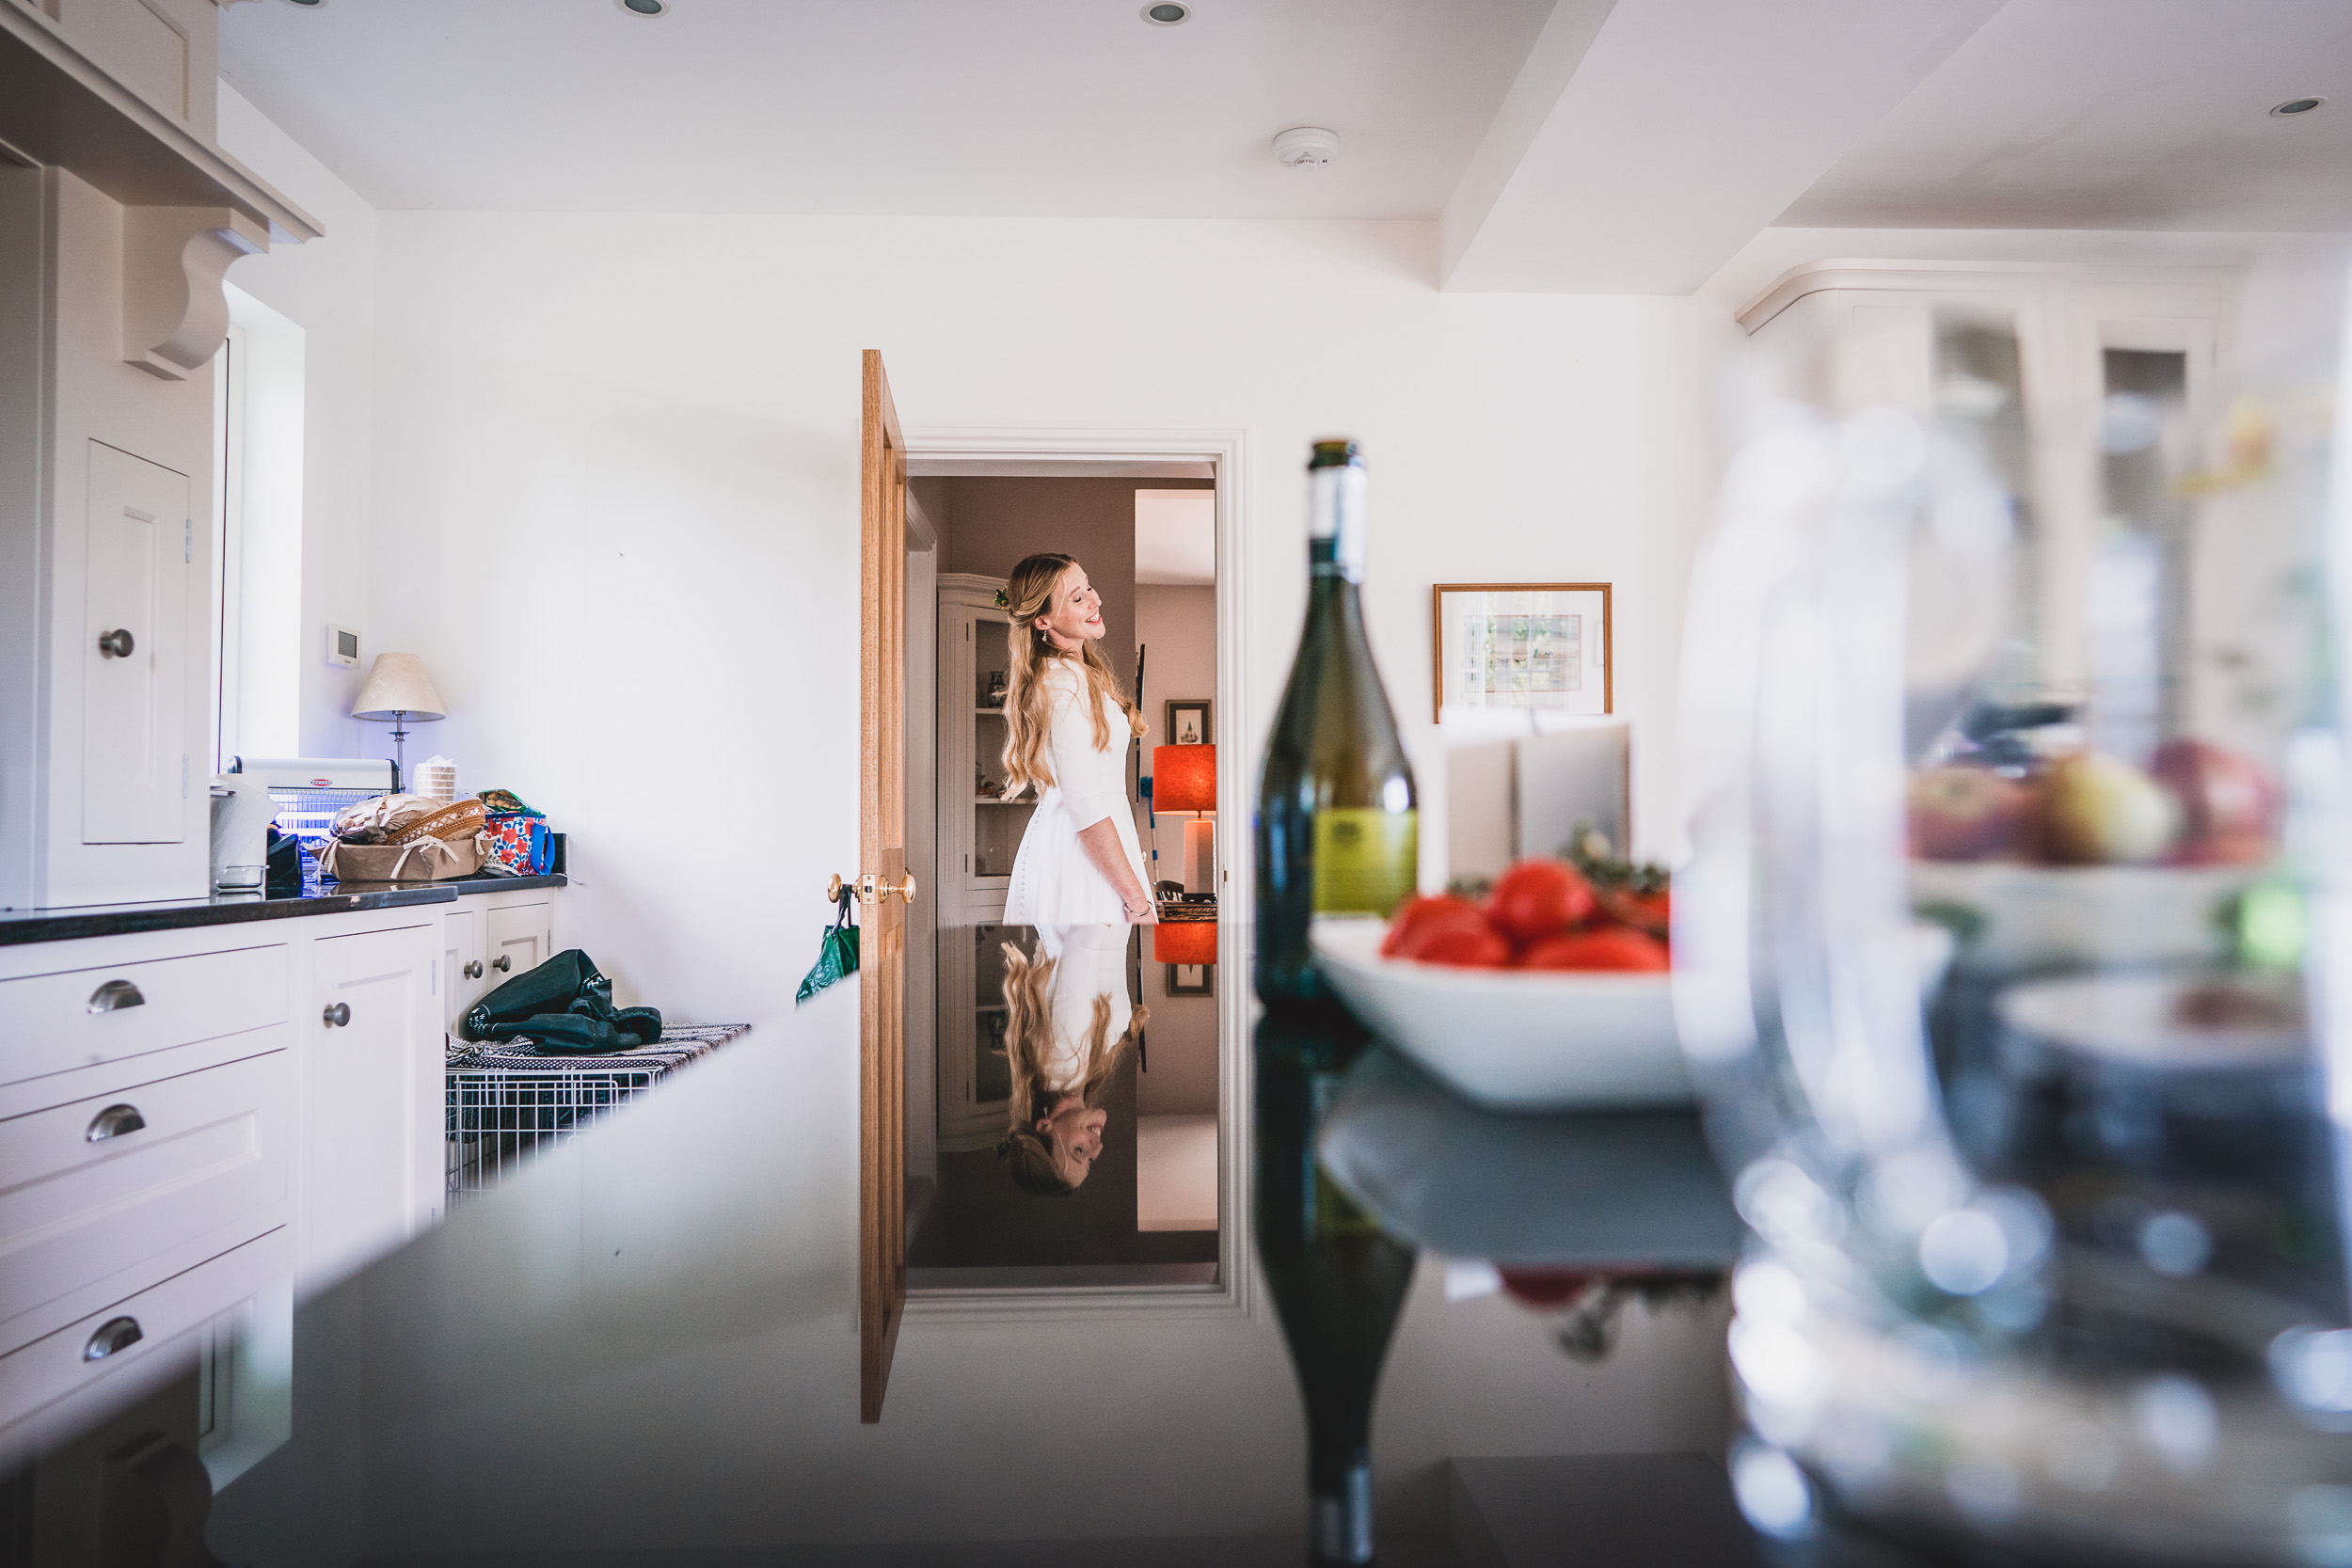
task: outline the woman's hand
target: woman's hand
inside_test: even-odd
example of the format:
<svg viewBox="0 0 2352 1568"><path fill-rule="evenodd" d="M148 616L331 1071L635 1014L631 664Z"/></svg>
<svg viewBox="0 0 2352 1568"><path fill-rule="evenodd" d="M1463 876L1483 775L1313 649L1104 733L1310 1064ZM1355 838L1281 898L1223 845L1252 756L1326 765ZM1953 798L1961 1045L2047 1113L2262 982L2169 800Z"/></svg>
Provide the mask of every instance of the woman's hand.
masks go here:
<svg viewBox="0 0 2352 1568"><path fill-rule="evenodd" d="M1084 853L1121 899L1125 919L1132 925L1156 924L1156 908L1151 895L1136 876L1113 820L1105 817L1080 830L1077 836Z"/></svg>

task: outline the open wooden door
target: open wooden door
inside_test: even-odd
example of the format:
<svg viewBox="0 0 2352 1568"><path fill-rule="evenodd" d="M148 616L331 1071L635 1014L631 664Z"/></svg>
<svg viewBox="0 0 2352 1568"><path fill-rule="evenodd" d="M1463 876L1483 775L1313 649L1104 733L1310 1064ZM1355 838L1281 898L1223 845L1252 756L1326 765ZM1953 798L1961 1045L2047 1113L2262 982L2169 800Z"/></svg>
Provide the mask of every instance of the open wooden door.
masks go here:
<svg viewBox="0 0 2352 1568"><path fill-rule="evenodd" d="M906 910L918 892L906 865L904 721L906 462L903 444L880 352L867 350L863 362L861 750L861 862L857 891L861 908L861 1133L860 1255L861 1420L879 1421L905 1299L905 1086Z"/></svg>

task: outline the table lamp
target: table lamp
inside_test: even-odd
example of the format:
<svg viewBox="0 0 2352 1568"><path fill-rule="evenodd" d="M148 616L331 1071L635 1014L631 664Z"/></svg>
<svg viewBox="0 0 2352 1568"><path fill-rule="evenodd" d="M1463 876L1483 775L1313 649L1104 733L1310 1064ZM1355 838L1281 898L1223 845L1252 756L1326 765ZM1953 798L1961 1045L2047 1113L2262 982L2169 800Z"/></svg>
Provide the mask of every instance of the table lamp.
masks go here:
<svg viewBox="0 0 2352 1568"><path fill-rule="evenodd" d="M1155 747L1153 753L1152 811L1189 812L1195 815L1184 825L1182 863L1184 888L1188 896L1214 895L1216 889L1214 864L1215 822L1208 817L1216 809L1216 746L1209 744Z"/></svg>
<svg viewBox="0 0 2352 1568"><path fill-rule="evenodd" d="M405 787L405 742L407 723L438 721L446 716L443 701L418 656L406 653L387 653L378 655L352 711L352 718L369 721L392 723L396 753L393 789L396 794Z"/></svg>

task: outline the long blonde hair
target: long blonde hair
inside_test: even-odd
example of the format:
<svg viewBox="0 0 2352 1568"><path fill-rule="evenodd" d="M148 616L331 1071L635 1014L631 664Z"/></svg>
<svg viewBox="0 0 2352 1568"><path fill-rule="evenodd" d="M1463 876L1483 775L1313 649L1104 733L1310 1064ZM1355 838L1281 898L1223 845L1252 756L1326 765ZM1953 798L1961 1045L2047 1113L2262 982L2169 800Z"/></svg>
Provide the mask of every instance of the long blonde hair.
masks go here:
<svg viewBox="0 0 2352 1568"><path fill-rule="evenodd" d="M1112 739L1102 699L1108 694L1126 716L1133 737L1141 738L1148 726L1094 640L1086 640L1077 651L1060 650L1034 622L1047 610L1063 574L1077 562L1060 552L1027 556L1014 566L1007 584L1008 617L1012 627L1006 708L1007 738L1002 757L1008 799L1034 784L1040 791L1056 784L1042 752L1051 721L1052 693L1045 676L1057 659L1075 663L1085 676L1095 748L1106 751Z"/></svg>
<svg viewBox="0 0 2352 1568"><path fill-rule="evenodd" d="M1007 1022L1006 1037L1011 1089L1009 1101L1007 1135L995 1148L1018 1185L1035 1196L1066 1196L1074 1190L1060 1176L1049 1140L1036 1130L1035 1123L1060 1098L1074 1093L1089 1109L1094 1108L1149 1021L1149 1007L1134 1006L1127 1029L1114 1041L1109 1038L1112 1009L1109 995L1097 993L1080 1055L1080 1076L1074 1085L1055 1085L1045 1082L1045 1065L1054 1053L1051 984L1057 961L1050 958L1032 958L1013 944L1005 942Z"/></svg>

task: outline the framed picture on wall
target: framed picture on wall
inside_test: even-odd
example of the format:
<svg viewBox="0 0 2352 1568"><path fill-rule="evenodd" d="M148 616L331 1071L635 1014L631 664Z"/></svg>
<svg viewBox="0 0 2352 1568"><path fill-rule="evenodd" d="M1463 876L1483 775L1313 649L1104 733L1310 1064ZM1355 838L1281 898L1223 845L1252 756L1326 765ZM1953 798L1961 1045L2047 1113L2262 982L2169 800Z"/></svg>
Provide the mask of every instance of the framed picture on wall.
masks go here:
<svg viewBox="0 0 2352 1568"><path fill-rule="evenodd" d="M1207 964L1170 964L1166 966L1166 992L1169 997L1187 996L1207 997L1213 995L1214 966Z"/></svg>
<svg viewBox="0 0 2352 1568"><path fill-rule="evenodd" d="M1168 700L1165 705L1165 725L1161 743L1168 745L1212 744L1214 740L1212 726L1212 701L1208 699Z"/></svg>
<svg viewBox="0 0 2352 1568"><path fill-rule="evenodd" d="M1441 719L1446 709L1537 711L1587 717L1613 713L1612 586L1606 583L1437 584L1433 589L1433 720Z"/></svg>

